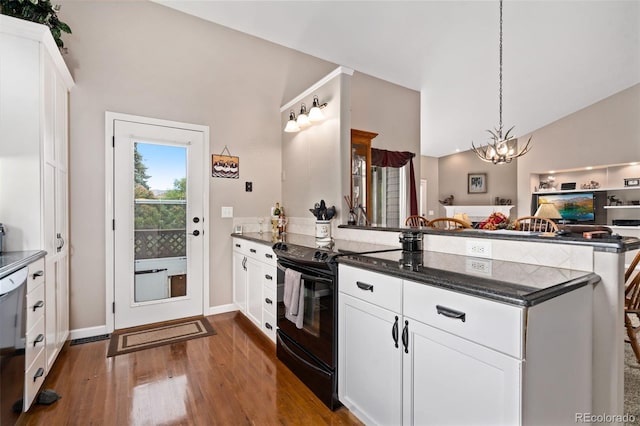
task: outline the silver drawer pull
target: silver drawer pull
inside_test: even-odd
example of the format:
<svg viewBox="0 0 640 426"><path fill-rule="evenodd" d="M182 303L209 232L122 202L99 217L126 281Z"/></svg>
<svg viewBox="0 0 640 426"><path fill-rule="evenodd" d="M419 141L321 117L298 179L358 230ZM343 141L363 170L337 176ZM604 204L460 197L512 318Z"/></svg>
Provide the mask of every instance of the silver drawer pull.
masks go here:
<svg viewBox="0 0 640 426"><path fill-rule="evenodd" d="M373 285L357 281L356 283L358 287L359 288L366 291L370 291L373 292Z"/></svg>
<svg viewBox="0 0 640 426"><path fill-rule="evenodd" d="M437 313L446 317L454 319L459 319L463 322L467 321L466 320L466 313L449 308L440 305L436 305Z"/></svg>

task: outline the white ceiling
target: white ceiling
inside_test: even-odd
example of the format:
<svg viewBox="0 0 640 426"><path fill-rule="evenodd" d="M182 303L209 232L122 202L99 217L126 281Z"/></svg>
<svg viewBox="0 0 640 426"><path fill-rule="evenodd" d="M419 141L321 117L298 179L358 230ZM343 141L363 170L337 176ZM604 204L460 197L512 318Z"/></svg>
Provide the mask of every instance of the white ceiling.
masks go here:
<svg viewBox="0 0 640 426"><path fill-rule="evenodd" d="M487 136L486 130L498 125L498 1L215 1L157 0L158 3L317 57L421 92L421 154L438 157L470 148L471 141L484 144ZM531 0L527 1L504 0L504 69L503 120L506 128L515 125L515 135L523 135L640 82L640 1L588 0L554 1Z"/></svg>

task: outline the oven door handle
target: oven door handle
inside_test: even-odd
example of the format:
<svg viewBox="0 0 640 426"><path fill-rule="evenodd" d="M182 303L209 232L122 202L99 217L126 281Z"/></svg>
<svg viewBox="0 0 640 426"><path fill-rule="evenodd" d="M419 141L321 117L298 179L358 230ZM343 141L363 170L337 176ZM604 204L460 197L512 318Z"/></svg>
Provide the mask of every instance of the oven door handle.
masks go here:
<svg viewBox="0 0 640 426"><path fill-rule="evenodd" d="M307 274L302 273L301 275L301 279L312 281L322 282L330 284L333 284L333 281L330 279L312 276ZM287 272L286 271L287 268L285 268L279 263L277 263L277 268L283 272Z"/></svg>
<svg viewBox="0 0 640 426"><path fill-rule="evenodd" d="M329 375L331 374L322 369L318 367L303 359L293 352L286 344L283 339L279 336L277 337L283 349L285 349L288 354L304 364L308 367L318 372L327 376L331 376Z"/></svg>

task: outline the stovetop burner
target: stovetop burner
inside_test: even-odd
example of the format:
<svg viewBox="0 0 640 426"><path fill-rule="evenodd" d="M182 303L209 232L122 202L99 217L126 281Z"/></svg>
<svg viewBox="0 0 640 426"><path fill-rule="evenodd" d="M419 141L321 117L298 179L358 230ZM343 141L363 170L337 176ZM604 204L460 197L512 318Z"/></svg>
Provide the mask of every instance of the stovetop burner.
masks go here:
<svg viewBox="0 0 640 426"><path fill-rule="evenodd" d="M386 251L397 251L402 250L399 248L368 243L342 240L332 240L330 244L325 246L321 246L317 245L314 237L309 238L293 242L278 242L273 247L275 254L280 258L300 264L304 264L327 268L327 264L333 259L338 256L346 254L364 253Z"/></svg>

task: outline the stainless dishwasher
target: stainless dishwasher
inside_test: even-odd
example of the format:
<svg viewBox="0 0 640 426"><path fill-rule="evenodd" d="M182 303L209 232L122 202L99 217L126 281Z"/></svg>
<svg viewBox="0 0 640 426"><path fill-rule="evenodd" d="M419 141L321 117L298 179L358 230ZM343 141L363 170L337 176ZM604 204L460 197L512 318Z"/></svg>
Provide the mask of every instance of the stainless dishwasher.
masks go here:
<svg viewBox="0 0 640 426"><path fill-rule="evenodd" d="M25 326L26 316L25 305L25 297L28 267L25 267L0 279L0 421L0 425L14 425L23 409L24 384L25 380Z"/></svg>

